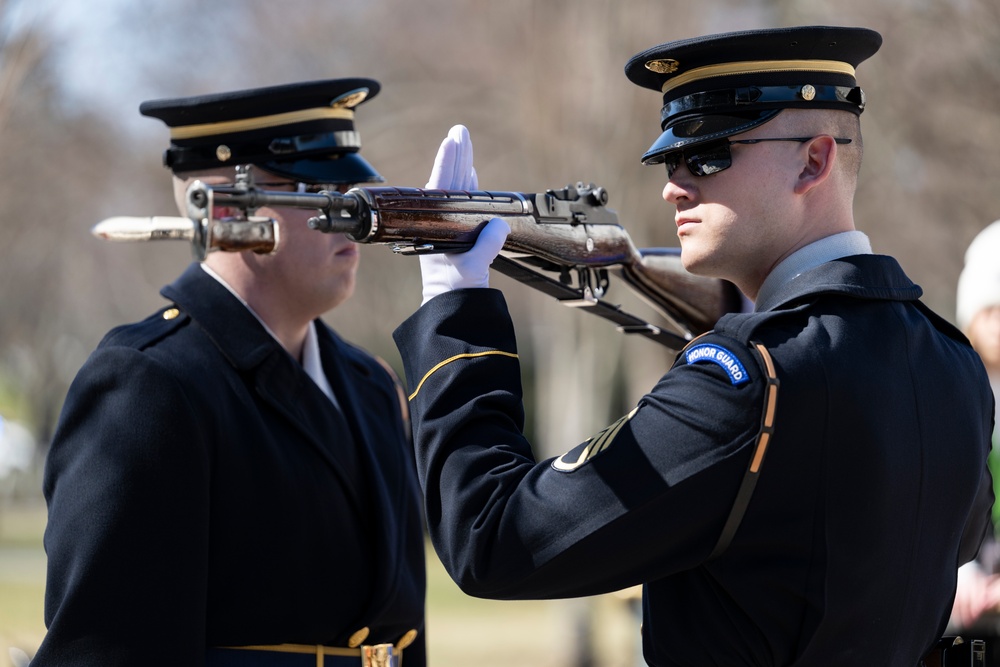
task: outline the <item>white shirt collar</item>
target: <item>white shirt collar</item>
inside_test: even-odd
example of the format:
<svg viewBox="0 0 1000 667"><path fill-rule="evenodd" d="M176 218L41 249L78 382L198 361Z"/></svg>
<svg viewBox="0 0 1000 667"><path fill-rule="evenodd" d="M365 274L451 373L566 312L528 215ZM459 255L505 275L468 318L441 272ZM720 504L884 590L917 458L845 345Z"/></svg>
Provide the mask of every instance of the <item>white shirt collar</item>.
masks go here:
<svg viewBox="0 0 1000 667"><path fill-rule="evenodd" d="M323 368L315 322L310 322L302 349L302 364L304 369L309 376L332 402L337 406L337 400Z"/></svg>
<svg viewBox="0 0 1000 667"><path fill-rule="evenodd" d="M758 307L767 305L771 297L782 287L803 273L824 263L849 256L863 254L872 254L870 242L867 236L862 232L855 230L829 236L802 247L780 262L765 279L758 293L755 303Z"/></svg>

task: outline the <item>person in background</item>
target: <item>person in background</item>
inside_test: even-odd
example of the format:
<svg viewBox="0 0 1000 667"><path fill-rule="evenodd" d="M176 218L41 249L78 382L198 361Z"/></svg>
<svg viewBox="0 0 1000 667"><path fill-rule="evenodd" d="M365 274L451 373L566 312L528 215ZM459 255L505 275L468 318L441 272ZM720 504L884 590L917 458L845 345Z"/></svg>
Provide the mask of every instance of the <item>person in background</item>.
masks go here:
<svg viewBox="0 0 1000 667"><path fill-rule="evenodd" d="M957 322L983 360L995 398L1000 394L1000 219L991 224L978 234L966 251L964 267L959 279L957 291ZM997 528L1000 524L1000 502L993 505L993 524L977 559L960 568L950 631L967 638L983 639L986 643L986 664L992 667L1000 666L1000 543L997 538ZM1000 445L994 408L993 448L988 459L994 475L995 495L1000 496L1000 489L996 488L1000 480Z"/></svg>
<svg viewBox="0 0 1000 667"><path fill-rule="evenodd" d="M340 337L319 318L352 296L359 262L358 247L342 235L317 233L306 226L313 210L261 207L256 214L277 220L280 238L274 253L213 252L161 291L167 303L147 319L111 330L85 364L70 388L47 461L44 483L49 515L44 541L49 560L44 616L48 631L31 665L211 667L245 665L269 667L395 665L404 653L407 667L423 667L425 585L423 521L405 405L396 376L378 359ZM168 125L172 141L165 155L183 213L185 189L196 179L212 184L234 183L237 165L251 165L258 188L281 191L336 189L383 179L359 153L360 137L353 124L356 108L380 92L375 80L352 78L297 83L187 98L145 101L139 111ZM217 219L235 211L214 210Z"/></svg>
<svg viewBox="0 0 1000 667"><path fill-rule="evenodd" d="M808 26L712 35L663 44L634 56L625 67L630 80L663 96L660 134L642 161L666 166L663 197L672 207L684 265L691 273L731 280L754 302L754 312L725 315L713 331L694 339L633 409L600 432L553 459L536 461L526 437L515 332L502 293L488 287L489 266L510 232L503 219L488 220L470 252L421 256L424 304L394 332L409 383L417 462L431 537L446 569L467 594L493 599L581 597L644 584L642 634L645 660L651 665L764 665L913 667L939 644L951 609L958 567L975 556L989 523L993 487L987 467L993 403L984 365L959 330L920 303L921 292L892 257L873 254L868 238L854 227L853 203L863 150L859 118L866 104L855 69L882 45L879 33L863 28ZM459 125L439 148L430 186L471 190L478 186L468 131Z"/></svg>

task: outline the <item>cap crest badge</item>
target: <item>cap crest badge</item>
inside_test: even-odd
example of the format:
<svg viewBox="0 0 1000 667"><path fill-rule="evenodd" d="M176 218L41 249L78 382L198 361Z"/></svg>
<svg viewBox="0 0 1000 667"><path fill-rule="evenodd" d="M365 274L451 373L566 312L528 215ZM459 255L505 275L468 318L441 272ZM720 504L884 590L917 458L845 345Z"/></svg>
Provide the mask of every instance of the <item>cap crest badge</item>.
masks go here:
<svg viewBox="0 0 1000 667"><path fill-rule="evenodd" d="M370 91L366 88L360 88L341 95L331 101L330 106L334 108L344 108L351 109L363 102L367 97Z"/></svg>
<svg viewBox="0 0 1000 667"><path fill-rule="evenodd" d="M675 72L679 69L680 64L677 60L669 59L658 59L645 62L645 67L649 70L659 74L670 74Z"/></svg>

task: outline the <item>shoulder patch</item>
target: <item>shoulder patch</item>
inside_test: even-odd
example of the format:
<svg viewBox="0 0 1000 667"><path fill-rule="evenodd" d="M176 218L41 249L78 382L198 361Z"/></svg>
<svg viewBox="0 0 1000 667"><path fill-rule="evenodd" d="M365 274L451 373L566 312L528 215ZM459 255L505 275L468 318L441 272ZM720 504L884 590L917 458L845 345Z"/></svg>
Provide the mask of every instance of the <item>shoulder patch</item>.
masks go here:
<svg viewBox="0 0 1000 667"><path fill-rule="evenodd" d="M724 369L733 385L738 385L748 381L750 377L746 369L737 357L727 349L718 345L706 343L693 346L685 351L685 359L687 364L706 362L714 363Z"/></svg>
<svg viewBox="0 0 1000 667"><path fill-rule="evenodd" d="M562 472L572 472L589 461L598 454L608 448L625 425L638 411L638 406L627 415L619 419L595 436L589 439L553 461L551 465L556 470Z"/></svg>

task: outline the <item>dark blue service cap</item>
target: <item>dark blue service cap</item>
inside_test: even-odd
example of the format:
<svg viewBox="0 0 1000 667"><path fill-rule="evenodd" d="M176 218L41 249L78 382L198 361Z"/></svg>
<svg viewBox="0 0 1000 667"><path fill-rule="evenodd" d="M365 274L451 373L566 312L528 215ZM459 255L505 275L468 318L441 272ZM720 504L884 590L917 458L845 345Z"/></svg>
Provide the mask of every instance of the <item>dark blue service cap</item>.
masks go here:
<svg viewBox="0 0 1000 667"><path fill-rule="evenodd" d="M865 106L865 96L855 78L855 68L879 49L883 40L878 32L864 28L817 26L807 26L724 33L665 43L637 54L628 61L624 72L636 85L662 92L661 135L641 158L644 164L662 164L666 153L690 146L702 144L744 132L772 119L784 108L843 109L860 115Z"/></svg>
<svg viewBox="0 0 1000 667"><path fill-rule="evenodd" d="M170 129L170 146L164 153L164 164L175 173L236 165L251 164L292 180L313 184L349 184L384 181L383 177L358 153L362 143L354 125L355 108L378 93L381 87L377 81L365 78L346 78L296 83L192 97L146 101L139 108L141 114L162 120Z"/></svg>

